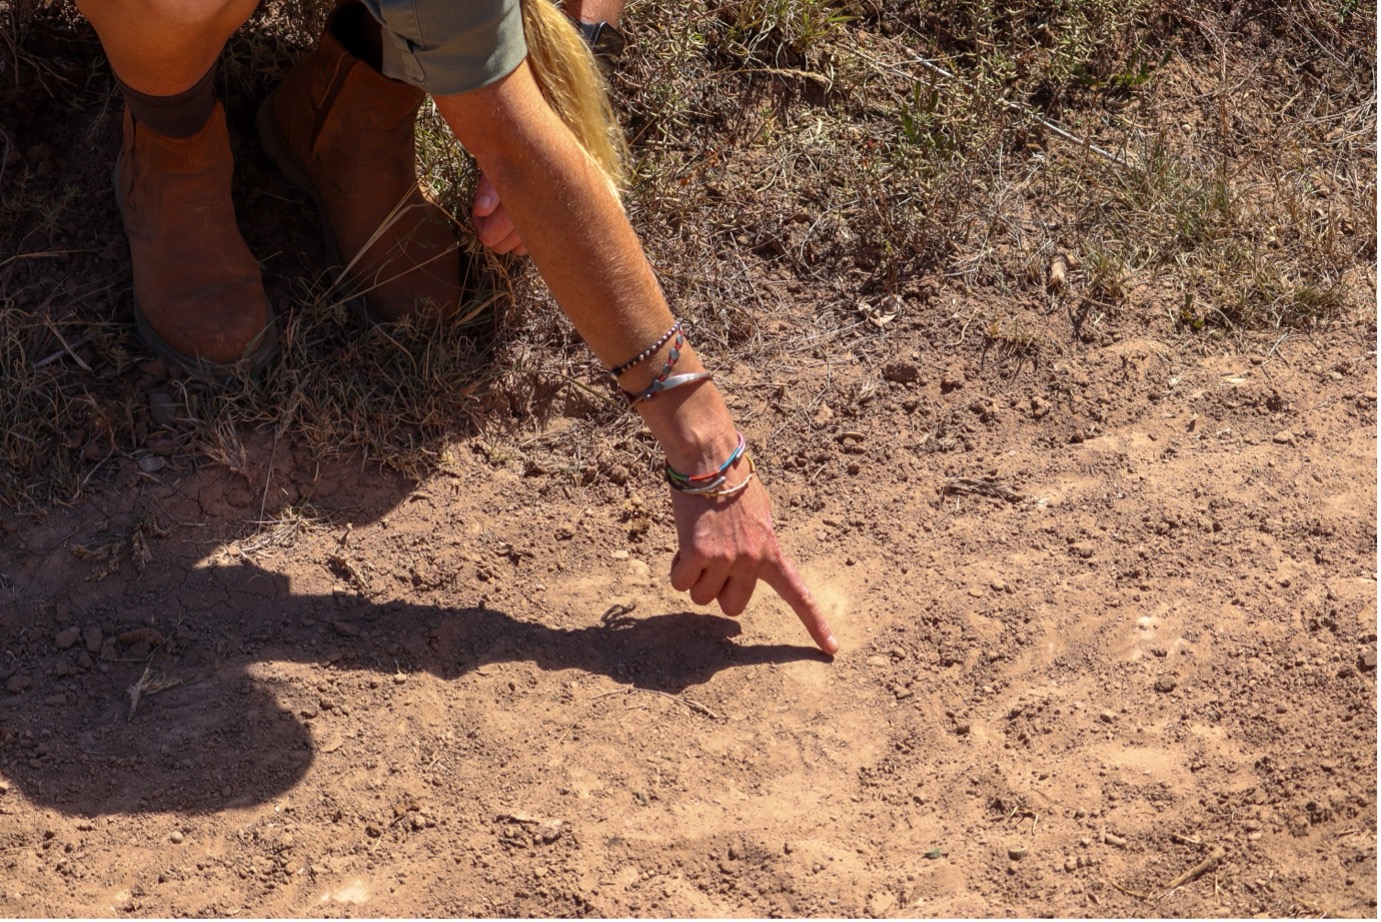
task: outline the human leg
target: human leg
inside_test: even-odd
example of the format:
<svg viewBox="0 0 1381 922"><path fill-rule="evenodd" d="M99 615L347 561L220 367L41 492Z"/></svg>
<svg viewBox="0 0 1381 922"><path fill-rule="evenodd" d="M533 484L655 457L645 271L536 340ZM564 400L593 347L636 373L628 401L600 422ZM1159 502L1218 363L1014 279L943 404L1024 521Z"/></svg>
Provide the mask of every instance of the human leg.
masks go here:
<svg viewBox="0 0 1381 922"><path fill-rule="evenodd" d="M191 88L213 66L229 36L247 20L257 6L259 0L77 0L78 9L94 27L112 68L123 82L139 92L155 96L171 96Z"/></svg>
<svg viewBox="0 0 1381 922"><path fill-rule="evenodd" d="M222 108L195 88L205 84L226 39L253 12L255 0L85 0L79 5L94 25L117 77L135 96L125 113L122 145L115 169L115 190L130 247L136 321L143 337L160 356L198 376L221 380L240 370L244 359L253 371L266 364L275 346L275 332L258 265L238 231L230 195L232 160ZM159 133L132 113L149 108L175 114L173 135ZM194 125L203 111L205 123Z"/></svg>
<svg viewBox="0 0 1381 922"><path fill-rule="evenodd" d="M416 175L414 122L425 95L420 88L385 76L378 70L383 57L378 26L362 5L348 2L338 6L316 48L306 54L260 108L258 123L263 145L290 180L313 196L321 214L330 262L344 269L345 288L363 314L374 320L397 321L410 316L426 321L445 320L459 309L462 292L462 262L450 217L421 193Z"/></svg>

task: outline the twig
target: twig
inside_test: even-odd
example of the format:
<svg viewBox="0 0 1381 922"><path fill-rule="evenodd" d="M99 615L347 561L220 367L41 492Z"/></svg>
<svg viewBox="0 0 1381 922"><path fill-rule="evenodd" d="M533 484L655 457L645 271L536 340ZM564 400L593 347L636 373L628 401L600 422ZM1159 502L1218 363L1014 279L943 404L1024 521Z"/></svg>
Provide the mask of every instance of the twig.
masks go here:
<svg viewBox="0 0 1381 922"><path fill-rule="evenodd" d="M669 699L680 702L693 711L701 714L715 720L724 720L723 717L703 704L693 699L656 690L649 690Z"/></svg>
<svg viewBox="0 0 1381 922"><path fill-rule="evenodd" d="M594 701L618 694L631 694L636 691L648 692L659 695L682 704L692 711L715 720L723 721L725 718L700 702L682 695L675 695L655 689L645 689L632 685L609 691L593 696L588 700Z"/></svg>
<svg viewBox="0 0 1381 922"><path fill-rule="evenodd" d="M1226 850L1221 846L1216 846L1213 850L1204 860L1176 878L1167 885L1161 895L1173 890L1196 879L1214 868L1226 855Z"/></svg>
<svg viewBox="0 0 1381 922"><path fill-rule="evenodd" d="M1002 499L1014 503L1020 503L1026 498L1004 486L995 477L985 476L980 478L960 477L952 477L947 479L942 486L941 490L944 495L965 494L978 494Z"/></svg>
<svg viewBox="0 0 1381 922"><path fill-rule="evenodd" d="M1120 891L1143 901L1150 901L1154 898L1147 894L1127 888L1112 880L1107 880L1109 884Z"/></svg>
<svg viewBox="0 0 1381 922"><path fill-rule="evenodd" d="M80 347L91 340L91 334L85 334L68 344L64 342L64 348L53 353L36 362L33 366L35 370L41 369L67 355L72 355L76 358L72 350ZM86 367L78 357L77 361Z"/></svg>

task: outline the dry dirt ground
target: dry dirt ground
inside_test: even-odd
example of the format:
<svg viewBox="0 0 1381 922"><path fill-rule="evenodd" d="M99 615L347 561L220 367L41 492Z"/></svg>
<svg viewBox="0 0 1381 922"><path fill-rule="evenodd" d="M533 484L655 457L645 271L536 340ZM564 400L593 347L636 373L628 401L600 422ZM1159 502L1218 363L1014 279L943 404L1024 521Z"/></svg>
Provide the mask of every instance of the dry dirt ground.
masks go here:
<svg viewBox="0 0 1381 922"><path fill-rule="evenodd" d="M1269 356L1195 355L1157 339L1124 337L1035 369L999 362L951 336L965 296L937 294L901 320L881 364L841 355L798 363L798 387L778 393L755 368L730 369L737 410L775 493L783 538L830 612L844 649L832 663L813 651L787 608L763 592L740 623L689 607L664 580L673 539L665 498L650 471L584 488L562 471L523 470L479 438L446 471L416 484L306 457L260 433L249 438L240 470L174 464L152 475L128 458L110 489L5 536L0 716L0 911L7 915L1223 916L1376 915L1376 387L1373 327L1283 341ZM246 530L268 497L310 496L319 522Z"/></svg>
<svg viewBox="0 0 1381 922"><path fill-rule="evenodd" d="M1076 335L1059 307L929 278L904 280L882 305L847 278L819 287L770 272L756 277L758 360L733 362L707 349L774 497L782 540L828 611L844 649L832 662L815 652L789 610L764 588L741 621L696 609L667 585L675 532L651 456L577 412L536 421L489 418L421 482L311 453L289 435L243 427L218 464L160 427L178 383L146 356L129 359L127 438L91 467L78 503L42 513L0 513L0 916L1377 916L1376 329L1373 310L1312 335L1227 338L1175 329L1173 303L1148 289ZM92 107L69 119L16 116L21 166L82 202L82 225L53 231L38 248L79 248L61 270L125 310L129 286L106 172L118 138L115 119ZM278 298L319 267L313 213L254 149L246 101L235 108L243 216ZM15 276L20 298L42 295L36 262ZM1008 317L1040 342L989 330L990 317ZM1353 295L1375 305L1375 274L1363 266ZM821 311L849 315L849 324L815 333Z"/></svg>

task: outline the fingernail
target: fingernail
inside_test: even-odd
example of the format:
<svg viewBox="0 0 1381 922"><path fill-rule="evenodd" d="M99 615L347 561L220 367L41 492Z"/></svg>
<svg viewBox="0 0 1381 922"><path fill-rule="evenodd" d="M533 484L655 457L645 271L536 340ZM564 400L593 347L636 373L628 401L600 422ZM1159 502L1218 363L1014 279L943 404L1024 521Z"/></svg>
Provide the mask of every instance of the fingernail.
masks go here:
<svg viewBox="0 0 1381 922"><path fill-rule="evenodd" d="M476 197L476 205L478 208L485 209L492 207L494 203L494 198L490 195L486 194L482 194Z"/></svg>
<svg viewBox="0 0 1381 922"><path fill-rule="evenodd" d="M840 645L834 635L830 634L825 638L823 646L826 653L833 655L839 650Z"/></svg>

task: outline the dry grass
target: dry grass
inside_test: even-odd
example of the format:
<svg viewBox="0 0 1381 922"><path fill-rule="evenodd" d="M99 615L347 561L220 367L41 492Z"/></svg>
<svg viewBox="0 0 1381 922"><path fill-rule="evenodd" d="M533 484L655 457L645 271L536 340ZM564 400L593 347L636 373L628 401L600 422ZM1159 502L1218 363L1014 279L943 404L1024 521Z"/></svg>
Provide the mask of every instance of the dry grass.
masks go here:
<svg viewBox="0 0 1381 922"><path fill-rule="evenodd" d="M977 319L990 349L1020 362L1069 337L1106 338L1119 322L1158 322L1189 335L1310 328L1371 313L1375 238L1375 3L1270 0L1181 6L1157 0L1078 0L1014 6L971 0L635 0L629 14L630 49L612 84L637 157L629 210L672 302L714 363L725 369L807 351L877 353L934 281L999 290L1036 311ZM263 381L226 394L175 381L178 444L233 469L241 432L264 425L322 455L354 453L418 477L446 462L458 437L481 430L515 447L504 458L605 476L653 460L653 446L619 405L602 397L593 360L529 269L475 255L484 272L482 326L431 336L410 329L361 331L326 283L302 279L289 300L283 353ZM119 232L102 171L48 174L27 148L46 124L30 102L0 129L0 482L0 505L33 509L73 500L149 437L143 348L128 324L128 281L115 260L91 257ZM68 8L42 9L38 0L0 0L0 108L38 93L82 124L97 158L112 156L110 122L119 113L98 48ZM221 87L232 113L248 113L313 38L321 4L294 0L266 4L226 50ZM423 112L421 171L453 214L466 212L474 169L432 112ZM554 414L580 419L563 437L535 438L541 419ZM252 183L263 168L250 153L238 181Z"/></svg>

